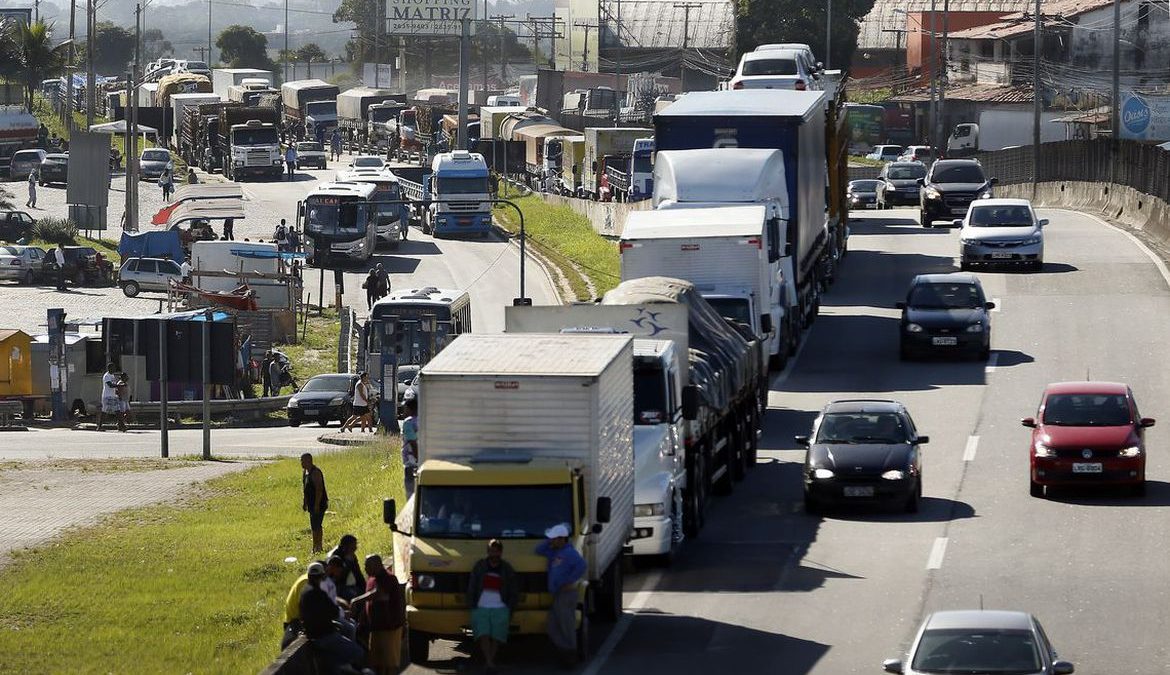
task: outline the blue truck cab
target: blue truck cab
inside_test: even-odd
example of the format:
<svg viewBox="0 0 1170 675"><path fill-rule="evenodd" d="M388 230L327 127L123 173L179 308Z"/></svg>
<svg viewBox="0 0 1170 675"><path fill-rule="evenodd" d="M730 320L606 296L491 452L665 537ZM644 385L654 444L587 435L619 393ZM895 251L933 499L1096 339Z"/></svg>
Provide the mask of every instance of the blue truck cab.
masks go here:
<svg viewBox="0 0 1170 675"><path fill-rule="evenodd" d="M436 155L433 160L427 193L432 201L427 216L430 231L436 236L460 236L470 234L486 235L492 231L492 198L489 187L489 172L484 158L481 154L459 150Z"/></svg>

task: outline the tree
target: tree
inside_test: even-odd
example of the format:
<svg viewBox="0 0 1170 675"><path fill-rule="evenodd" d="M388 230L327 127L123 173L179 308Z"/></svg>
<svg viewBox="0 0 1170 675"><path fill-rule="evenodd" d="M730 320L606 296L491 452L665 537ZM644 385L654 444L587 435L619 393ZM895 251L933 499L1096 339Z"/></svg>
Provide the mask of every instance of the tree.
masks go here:
<svg viewBox="0 0 1170 675"><path fill-rule="evenodd" d="M316 43L310 43L301 47L294 52L295 56L294 61L309 62L320 62L327 61L329 57Z"/></svg>
<svg viewBox="0 0 1170 675"><path fill-rule="evenodd" d="M221 50L220 60L232 68L257 68L267 70L275 70L275 66L267 54L267 38L250 27L236 24L225 28L219 35L216 41L216 46Z"/></svg>
<svg viewBox="0 0 1170 675"><path fill-rule="evenodd" d="M25 89L26 105L32 110L33 95L42 80L62 74L66 64L67 44L63 43L55 46L51 45L51 27L43 21L37 21L30 24L4 24L0 31L0 42L8 43L0 57L10 60L3 66L3 74L22 83Z"/></svg>
<svg viewBox="0 0 1170 675"><path fill-rule="evenodd" d="M151 28L142 32L143 50L143 57L146 62L154 61L164 56L173 55L174 51L172 43L166 39L161 30L155 28Z"/></svg>
<svg viewBox="0 0 1170 675"><path fill-rule="evenodd" d="M100 73L111 75L119 75L127 70L128 65L134 58L136 42L134 34L128 30L109 21L104 21L96 24L92 41L87 42L87 48L93 48L94 69Z"/></svg>
<svg viewBox="0 0 1170 675"><path fill-rule="evenodd" d="M799 0L737 0L737 33L734 59L762 44L791 41L809 43L820 60L825 60L825 34L827 5L823 3L810 3ZM873 6L873 0L835 0L832 5L831 68L848 68L856 45L859 22Z"/></svg>
<svg viewBox="0 0 1170 675"><path fill-rule="evenodd" d="M382 11L379 0L342 0L333 16L334 23L351 22L356 25L357 39L349 43L354 45L352 49L347 46L347 56L352 55L352 60L356 65L365 62L381 62L374 52L374 37ZM383 54L387 53L389 40L382 38L380 47Z"/></svg>

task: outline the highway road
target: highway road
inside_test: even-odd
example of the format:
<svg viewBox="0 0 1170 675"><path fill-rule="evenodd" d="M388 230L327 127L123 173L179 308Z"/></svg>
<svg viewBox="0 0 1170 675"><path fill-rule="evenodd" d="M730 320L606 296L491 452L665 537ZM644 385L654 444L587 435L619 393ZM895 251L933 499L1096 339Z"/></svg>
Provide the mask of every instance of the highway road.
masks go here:
<svg viewBox="0 0 1170 675"><path fill-rule="evenodd" d="M1166 589L1170 572L1161 548L1170 527L1170 464L1163 456L1167 446L1160 426L1150 430L1149 493L1142 499L1089 493L1041 500L1028 496L1028 432L1018 420L1034 413L1043 386L1051 381L1091 378L1130 382L1144 414L1169 423L1170 388L1158 367L1170 333L1170 287L1162 269L1127 235L1088 216L1049 209L1044 272L978 271L987 293L999 306L992 316L992 359L988 362L900 362L897 355L898 313L894 308L914 274L957 270L958 231L920 228L911 209L862 213L853 224L849 255L795 364L774 380L760 463L730 497L717 502L700 539L688 542L670 570L642 570L626 577L626 616L614 628L594 632L595 659L578 672L641 675L648 673L875 673L883 659L900 656L925 612L943 609L984 607L1032 611L1040 618L1061 655L1084 673L1157 673L1170 671L1170 648L1163 636L1170 612ZM800 474L803 452L791 441L830 400L862 397L896 398L907 404L921 432L932 438L924 450L924 503L920 514L841 512L816 517L802 512ZM540 642L520 642L503 655L509 671L544 672L550 664ZM464 668L467 656L449 644L432 666L443 672Z"/></svg>

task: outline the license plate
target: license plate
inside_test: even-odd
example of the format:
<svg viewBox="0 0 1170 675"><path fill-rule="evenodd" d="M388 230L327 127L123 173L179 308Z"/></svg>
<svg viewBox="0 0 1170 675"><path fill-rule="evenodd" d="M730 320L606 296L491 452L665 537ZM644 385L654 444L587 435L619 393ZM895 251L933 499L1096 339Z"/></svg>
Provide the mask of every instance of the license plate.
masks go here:
<svg viewBox="0 0 1170 675"><path fill-rule="evenodd" d="M875 205L877 204L872 202L864 205L864 208L869 209L875 209L877 205Z"/></svg>
<svg viewBox="0 0 1170 675"><path fill-rule="evenodd" d="M462 219L458 219L458 224L461 225L468 225L472 224L472 219L463 218Z"/></svg>
<svg viewBox="0 0 1170 675"><path fill-rule="evenodd" d="M320 411L314 410L307 410L307 409L302 411L302 415L307 417L312 416L317 416L319 412Z"/></svg>
<svg viewBox="0 0 1170 675"><path fill-rule="evenodd" d="M1011 259L1014 257L1012 253L1007 253L995 252L997 253L992 253L990 257L993 259Z"/></svg>
<svg viewBox="0 0 1170 675"><path fill-rule="evenodd" d="M957 337L949 336L945 336L941 337L932 337L932 344L938 346L955 346L958 342Z"/></svg>
<svg viewBox="0 0 1170 675"><path fill-rule="evenodd" d="M1088 473L1103 473L1103 467L1102 463L1074 463L1072 467L1074 473L1079 473L1083 474Z"/></svg>
<svg viewBox="0 0 1170 675"><path fill-rule="evenodd" d="M843 491L845 497L872 497L874 494L874 488L871 486L846 486Z"/></svg>
<svg viewBox="0 0 1170 675"><path fill-rule="evenodd" d="M952 214L959 215L963 215L967 213L968 207L965 206L961 207L953 207L951 210Z"/></svg>

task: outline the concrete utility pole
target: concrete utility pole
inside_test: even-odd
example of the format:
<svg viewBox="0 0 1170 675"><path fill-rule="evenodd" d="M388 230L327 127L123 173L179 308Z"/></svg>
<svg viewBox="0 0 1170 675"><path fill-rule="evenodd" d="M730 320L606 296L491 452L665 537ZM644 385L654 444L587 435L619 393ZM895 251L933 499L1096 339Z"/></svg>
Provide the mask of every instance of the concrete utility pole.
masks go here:
<svg viewBox="0 0 1170 675"><path fill-rule="evenodd" d="M824 62L826 70L831 68L831 37L832 15L832 0L827 0L826 23L826 46L824 58Z"/></svg>
<svg viewBox="0 0 1170 675"><path fill-rule="evenodd" d="M283 29L284 45L282 54L283 68L283 82L289 81L288 55L289 45L289 7L288 0L284 0L284 20Z"/></svg>
<svg viewBox="0 0 1170 675"><path fill-rule="evenodd" d="M461 22L461 29L459 59L459 92L457 146L458 150L468 150L467 132L468 116L469 61L470 31L470 19L464 18Z"/></svg>
<svg viewBox="0 0 1170 675"><path fill-rule="evenodd" d="M406 79L405 74L406 70L406 54L405 39L400 37L399 40L398 65L399 81L399 87L401 92L406 92Z"/></svg>
<svg viewBox="0 0 1170 675"><path fill-rule="evenodd" d="M501 88L506 80L506 72L507 56L505 26L505 21L515 18L514 15L497 15L490 18L494 21L498 21L499 25L500 67L500 76ZM486 62L486 49L485 51L485 64ZM485 82L485 92L487 87Z"/></svg>
<svg viewBox="0 0 1170 675"><path fill-rule="evenodd" d="M933 147L938 147L935 136L937 121L937 85L938 80L937 63L937 51L936 0L931 0L931 22L929 35L932 52L930 82L929 122L927 128L927 143Z"/></svg>
<svg viewBox="0 0 1170 675"><path fill-rule="evenodd" d="M1040 56L1042 43L1041 28L1041 0L1035 0L1035 4L1033 76L1033 127L1032 134L1033 138L1032 159L1032 199L1036 199L1039 179L1040 165L1041 119L1042 99L1040 89Z"/></svg>
<svg viewBox="0 0 1170 675"><path fill-rule="evenodd" d="M94 50L92 49L96 22L95 16L96 12L95 0L87 0L87 69L86 92L86 131L94 122L94 113L96 101L95 89L96 85L96 79L93 56Z"/></svg>
<svg viewBox="0 0 1170 675"><path fill-rule="evenodd" d="M374 2L375 12L373 31L373 36L374 88L379 88L380 84L380 35L382 31L381 10L383 6L381 2Z"/></svg>
<svg viewBox="0 0 1170 675"><path fill-rule="evenodd" d="M949 17L949 0L944 0L942 38L940 51L936 56L939 69L938 114L938 129L937 136L940 147L940 153L945 152L947 140L949 136L947 132L945 106L948 77L949 44L948 39Z"/></svg>
<svg viewBox="0 0 1170 675"><path fill-rule="evenodd" d="M1111 182L1116 183L1118 176L1118 161L1120 149L1120 129L1121 125L1120 108L1121 104L1120 85L1120 37L1121 23L1120 0L1113 0L1113 33L1112 92L1112 133L1111 146L1112 150L1111 173Z"/></svg>
<svg viewBox="0 0 1170 675"><path fill-rule="evenodd" d="M598 24L585 21L579 21L572 24L576 27L584 29L585 33L582 55L582 66L581 71L589 72L588 59L589 36L590 31L598 28Z"/></svg>
<svg viewBox="0 0 1170 675"><path fill-rule="evenodd" d="M213 45L212 40L212 0L208 0L208 33L207 52L205 61L210 69L211 64L212 50Z"/></svg>
<svg viewBox="0 0 1170 675"><path fill-rule="evenodd" d="M671 6L675 8L682 8L684 11L684 31L682 49L685 50L689 47L689 17L692 9L698 9L703 6L699 3L675 3ZM686 66L685 53L682 62L680 65L680 87L685 93L686 89L685 82Z"/></svg>
<svg viewBox="0 0 1170 675"><path fill-rule="evenodd" d="M485 31L480 37L480 47L482 51L482 83L485 100L481 103L486 103L486 93L488 89L489 71L487 48L487 36ZM489 19L488 0L484 0L484 7L483 20L481 23L481 29L486 26Z"/></svg>
<svg viewBox="0 0 1170 675"><path fill-rule="evenodd" d="M68 54L68 65L66 69L67 74L65 112L65 131L70 132L73 127L73 92L74 72L76 56L75 50L76 43L75 22L76 18L77 0L71 0L70 5L69 41Z"/></svg>

